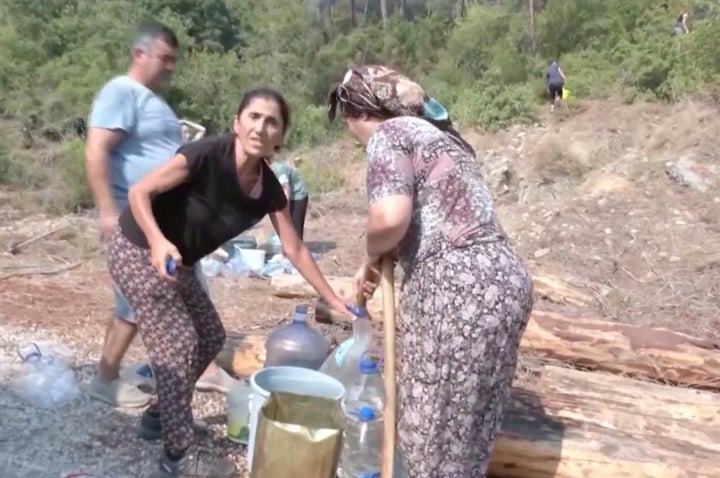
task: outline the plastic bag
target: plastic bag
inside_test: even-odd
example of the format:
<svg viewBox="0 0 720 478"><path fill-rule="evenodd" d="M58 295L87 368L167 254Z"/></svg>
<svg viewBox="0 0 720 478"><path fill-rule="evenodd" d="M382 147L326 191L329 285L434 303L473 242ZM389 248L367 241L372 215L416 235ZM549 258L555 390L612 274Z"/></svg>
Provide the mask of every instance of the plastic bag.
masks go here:
<svg viewBox="0 0 720 478"><path fill-rule="evenodd" d="M23 361L23 369L11 380L11 388L20 398L37 407L49 409L55 409L63 407L81 398L82 393L71 365L72 359L68 349L59 345L49 344L32 344L17 351Z"/></svg>
<svg viewBox="0 0 720 478"><path fill-rule="evenodd" d="M344 418L338 402L330 399L280 392L271 394L261 409L255 439L254 453L250 478L274 478L283 477L306 478L335 478L344 434Z"/></svg>

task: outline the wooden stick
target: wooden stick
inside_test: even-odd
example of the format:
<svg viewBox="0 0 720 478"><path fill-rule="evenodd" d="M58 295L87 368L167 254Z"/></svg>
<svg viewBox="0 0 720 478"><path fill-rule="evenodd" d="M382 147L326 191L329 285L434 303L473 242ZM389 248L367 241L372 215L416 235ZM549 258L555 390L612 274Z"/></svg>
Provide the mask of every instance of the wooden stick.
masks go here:
<svg viewBox="0 0 720 478"><path fill-rule="evenodd" d="M52 275L57 274L74 269L80 266L83 263L81 262L74 263L58 267L53 269L37 270L24 271L12 272L0 277L0 281L13 277L35 275Z"/></svg>
<svg viewBox="0 0 720 478"><path fill-rule="evenodd" d="M20 250L22 248L33 243L69 227L70 224L64 224L44 233L24 241L11 245L9 252L13 254L17 254Z"/></svg>
<svg viewBox="0 0 720 478"><path fill-rule="evenodd" d="M384 327L384 374L385 394L384 417L384 430L382 456L381 478L393 478L396 425L396 366L395 327L394 264L392 258L384 257L381 262L381 283L383 303Z"/></svg>

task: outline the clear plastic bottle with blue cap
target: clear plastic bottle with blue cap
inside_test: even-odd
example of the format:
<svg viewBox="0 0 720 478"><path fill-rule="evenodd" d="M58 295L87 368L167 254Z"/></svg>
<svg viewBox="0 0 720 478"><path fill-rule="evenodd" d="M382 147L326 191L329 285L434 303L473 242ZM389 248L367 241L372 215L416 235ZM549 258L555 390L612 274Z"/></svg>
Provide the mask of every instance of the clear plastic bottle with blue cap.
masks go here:
<svg viewBox="0 0 720 478"><path fill-rule="evenodd" d="M366 355L360 360L358 368L360 375L347 389L346 394L341 403L346 419L345 439L339 465L339 478L379 478L381 466L381 456L384 422L383 414L384 408L384 382L378 370L377 362Z"/></svg>
<svg viewBox="0 0 720 478"><path fill-rule="evenodd" d="M347 389L351 383L359 377L359 363L364 354L372 348L373 331L368 312L366 308L354 306L347 306L348 310L352 312L356 317L353 323L353 335L336 347L322 365L320 371L340 381Z"/></svg>
<svg viewBox="0 0 720 478"><path fill-rule="evenodd" d="M265 343L266 353L265 367L276 366L293 366L317 370L319 369L329 354L329 344L323 336L308 325L307 318L307 305L298 305L295 309L292 324L275 331L269 336Z"/></svg>

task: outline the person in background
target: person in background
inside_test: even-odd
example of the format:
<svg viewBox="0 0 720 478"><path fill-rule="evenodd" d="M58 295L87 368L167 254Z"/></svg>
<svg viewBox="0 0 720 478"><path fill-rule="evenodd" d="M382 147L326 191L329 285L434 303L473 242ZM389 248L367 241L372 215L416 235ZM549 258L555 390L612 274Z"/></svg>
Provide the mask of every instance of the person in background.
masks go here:
<svg viewBox="0 0 720 478"><path fill-rule="evenodd" d="M562 99L565 80L565 76L561 67L557 61L552 61L546 74L548 89L551 105L551 110L554 110L557 101Z"/></svg>
<svg viewBox="0 0 720 478"><path fill-rule="evenodd" d="M169 84L175 70L179 45L176 35L163 24L151 22L141 25L137 30L132 47L131 64L126 75L117 76L104 85L94 100L89 120L89 127L86 140L86 172L89 185L100 213L101 238L106 241L111 237L119 215L128 205L128 191L131 186L174 154L182 144L181 128L177 117L162 96ZM136 334L137 329L132 308L120 291L113 285L114 301L114 318L108 325L96 374L89 383L88 394L92 398L117 407L143 407L152 400L152 395L142 392L134 382L121 379L120 370L122 360ZM212 364L199 383L207 389L225 389L230 377Z"/></svg>
<svg viewBox="0 0 720 478"><path fill-rule="evenodd" d="M281 162L271 159L270 166L281 185L289 202L290 215L294 226L299 238L304 241L304 225L309 201L309 197L306 185L296 168L285 162Z"/></svg>
<svg viewBox="0 0 720 478"><path fill-rule="evenodd" d="M208 138L182 146L176 155L131 187L129 194L129 208L124 211L110 241L108 263L111 276L135 311L140 334L149 355L157 382L158 402L147 409L140 422L160 420L164 448L159 461L159 477L231 478L237 475L231 460L219 458L195 443L192 411L193 385L223 346L225 333L221 319L208 296L201 287L193 268L201 258L215 250L225 242L252 227L268 214L281 241L284 254L329 306L341 314L353 318L346 305L328 284L307 248L296 234L289 214L285 194L265 160L279 146L290 123L289 107L280 93L264 88L247 92L238 108L231 134Z"/></svg>
<svg viewBox="0 0 720 478"><path fill-rule="evenodd" d="M394 70L381 66L365 66L348 70L342 83L332 89L329 98L329 120L334 119L338 107L351 133L366 146L368 213L366 228L366 259L353 280L356 294L364 290L367 298L376 288L380 257L397 253L405 273L400 291L398 359L398 439L404 467L410 478L486 478L491 455L516 368L519 345L532 308L532 282L525 263L514 250L497 217L491 195L478 168L474 150L453 127L446 109L427 95L420 86Z"/></svg>
<svg viewBox="0 0 720 478"><path fill-rule="evenodd" d="M687 24L688 12L684 11L677 17L674 27L671 32L671 36L680 36L684 35L689 34L689 30Z"/></svg>
<svg viewBox="0 0 720 478"><path fill-rule="evenodd" d="M193 142L199 140L204 137L206 132L206 128L199 124L186 119L180 120L183 140L183 143Z"/></svg>

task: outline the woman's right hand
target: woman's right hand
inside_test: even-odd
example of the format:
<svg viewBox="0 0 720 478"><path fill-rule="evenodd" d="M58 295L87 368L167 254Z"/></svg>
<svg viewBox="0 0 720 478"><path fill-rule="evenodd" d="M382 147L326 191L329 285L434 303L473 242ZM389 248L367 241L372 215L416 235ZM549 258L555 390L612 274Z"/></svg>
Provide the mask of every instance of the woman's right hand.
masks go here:
<svg viewBox="0 0 720 478"><path fill-rule="evenodd" d="M156 269L161 277L167 280L176 280L167 270L167 259L172 258L176 264L181 264L182 258L176 246L163 237L159 240L151 244L151 259L153 267Z"/></svg>
<svg viewBox="0 0 720 478"><path fill-rule="evenodd" d="M378 279L380 274L379 267L379 262L374 262L366 261L359 269L353 278L353 292L355 297L359 297L361 293L367 300L371 299L378 286Z"/></svg>

